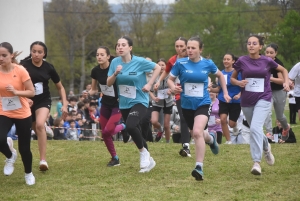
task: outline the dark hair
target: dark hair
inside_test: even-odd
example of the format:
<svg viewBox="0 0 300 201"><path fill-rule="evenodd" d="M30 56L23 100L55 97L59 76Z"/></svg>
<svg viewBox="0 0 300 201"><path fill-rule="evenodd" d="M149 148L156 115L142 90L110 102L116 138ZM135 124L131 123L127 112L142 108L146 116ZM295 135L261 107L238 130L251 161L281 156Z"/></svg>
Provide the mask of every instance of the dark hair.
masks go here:
<svg viewBox="0 0 300 201"><path fill-rule="evenodd" d="M59 118L59 117L55 119L53 123L53 124L55 127L59 127L60 121L61 123L62 118Z"/></svg>
<svg viewBox="0 0 300 201"><path fill-rule="evenodd" d="M73 114L71 110L70 112L68 112L67 116L73 116Z"/></svg>
<svg viewBox="0 0 300 201"><path fill-rule="evenodd" d="M278 45L274 43L272 43L268 45L267 44L266 48L271 47L273 49L274 49L275 52L279 51L278 50Z"/></svg>
<svg viewBox="0 0 300 201"><path fill-rule="evenodd" d="M192 37L188 40L191 41L197 41L199 44L199 48L202 49L203 45L203 43L201 39L199 38L201 37L195 36L193 37Z"/></svg>
<svg viewBox="0 0 300 201"><path fill-rule="evenodd" d="M75 120L71 119L70 121L69 119L69 124L74 123L75 123Z"/></svg>
<svg viewBox="0 0 300 201"><path fill-rule="evenodd" d="M83 107L84 107L84 102L78 102L77 104L77 108L80 109Z"/></svg>
<svg viewBox="0 0 300 201"><path fill-rule="evenodd" d="M264 45L264 41L265 37L258 35L252 35L250 36L249 36L246 42L248 42L249 38L254 37L258 39L259 43L259 45L263 45L262 46Z"/></svg>
<svg viewBox="0 0 300 201"><path fill-rule="evenodd" d="M187 39L183 37L178 37L175 41L175 42L179 40L186 42L185 43L186 46L187 44Z"/></svg>
<svg viewBox="0 0 300 201"><path fill-rule="evenodd" d="M166 60L163 58L162 58L158 59L159 60L155 63L157 63L161 61L165 63L166 65Z"/></svg>
<svg viewBox="0 0 300 201"><path fill-rule="evenodd" d="M224 53L224 57L226 55L230 55L232 58L232 60L237 61L238 59L238 57L237 57L231 53L226 53L225 55Z"/></svg>
<svg viewBox="0 0 300 201"><path fill-rule="evenodd" d="M109 60L107 61L111 62L115 57L110 54L110 51L108 47L104 46L100 46L100 47L97 48L99 49L103 49L107 52L105 53L110 56Z"/></svg>
<svg viewBox="0 0 300 201"><path fill-rule="evenodd" d="M47 55L47 46L45 45L46 44L40 41L37 41L33 42L30 46L30 53L34 45L39 45L43 47L44 51L45 54L43 58L46 59ZM26 57L21 61L23 61L27 60L31 58L31 52L30 55Z"/></svg>
<svg viewBox="0 0 300 201"><path fill-rule="evenodd" d="M77 98L75 96L71 96L70 98L69 96L69 102L73 102L71 101L77 102Z"/></svg>
<svg viewBox="0 0 300 201"><path fill-rule="evenodd" d="M10 54L13 54L12 61L10 62L18 64L17 59L16 61L16 57L22 53L23 52L17 52L19 51L13 52L13 48L11 44L7 42L2 42L0 45L0 47L2 47L6 49L7 49Z"/></svg>
<svg viewBox="0 0 300 201"><path fill-rule="evenodd" d="M90 100L88 99L84 99L82 102L85 104L90 103Z"/></svg>
<svg viewBox="0 0 300 201"><path fill-rule="evenodd" d="M97 106L96 102L90 102L90 106L94 106L97 107Z"/></svg>
<svg viewBox="0 0 300 201"><path fill-rule="evenodd" d="M129 46L133 46L133 42L131 38L127 36L123 36L119 39L125 39L127 41Z"/></svg>

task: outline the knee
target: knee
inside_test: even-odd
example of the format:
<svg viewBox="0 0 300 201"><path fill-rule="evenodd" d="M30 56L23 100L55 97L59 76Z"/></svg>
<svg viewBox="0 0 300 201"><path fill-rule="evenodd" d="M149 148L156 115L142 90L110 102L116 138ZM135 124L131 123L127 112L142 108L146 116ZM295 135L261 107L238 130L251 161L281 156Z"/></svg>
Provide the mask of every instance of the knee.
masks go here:
<svg viewBox="0 0 300 201"><path fill-rule="evenodd" d="M36 123L35 128L36 130L40 131L45 130L45 124L43 123L38 123L40 122Z"/></svg>

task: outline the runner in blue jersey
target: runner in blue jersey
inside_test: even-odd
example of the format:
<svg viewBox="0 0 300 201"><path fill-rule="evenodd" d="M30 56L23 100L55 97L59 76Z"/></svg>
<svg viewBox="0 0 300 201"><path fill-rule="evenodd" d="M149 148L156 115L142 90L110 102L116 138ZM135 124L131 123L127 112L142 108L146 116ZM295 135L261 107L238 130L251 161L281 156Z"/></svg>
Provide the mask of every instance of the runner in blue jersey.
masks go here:
<svg viewBox="0 0 300 201"><path fill-rule="evenodd" d="M223 60L223 64L225 68L225 69L221 71L224 76L228 92L228 95L232 98L230 102L228 104L224 98L223 90L221 89L220 85L216 88L211 88L211 92L218 93L219 107L219 112L223 134L226 139L225 145L226 144L232 144L230 137L230 132L228 126L229 125L232 129L233 127L233 135L238 135L240 130L238 127L237 121L240 115L241 110L240 101L241 91L240 87L235 85L231 84L230 79L232 74L234 70L233 65L237 58L232 54L228 53L224 55ZM241 81L241 74L239 74L237 79ZM228 119L228 115L229 117L229 122Z"/></svg>
<svg viewBox="0 0 300 201"><path fill-rule="evenodd" d="M141 130L139 124L144 115L146 114L149 103L149 92L155 80L160 73L161 67L153 62L149 61L144 58L135 56L131 54L133 43L129 37L124 36L118 40L117 46L119 57L112 60L109 72L108 70L107 86L112 86L115 82L118 88L119 102L119 106L123 118L126 123L126 127L127 131L131 136L140 152L140 173L149 172L156 164L148 151L147 143L142 136ZM146 73L153 71L153 74L147 83Z"/></svg>
<svg viewBox="0 0 300 201"><path fill-rule="evenodd" d="M218 154L219 150L215 134L209 134L206 129L209 116L210 116L211 105L211 101L208 89L209 79L208 75L211 73L215 74L219 79L224 93L224 98L228 103L231 99L228 94L224 77L212 60L202 58L201 55L203 44L199 37L193 37L188 40L187 47L188 58L184 58L177 60L171 71L168 83L172 91L176 93L181 93L181 104L183 115L187 123L195 142L196 162L196 166L191 175L197 180L203 180L203 164L205 152L205 143L209 144L211 149L214 154ZM180 81L180 86L176 86L174 82L177 76Z"/></svg>

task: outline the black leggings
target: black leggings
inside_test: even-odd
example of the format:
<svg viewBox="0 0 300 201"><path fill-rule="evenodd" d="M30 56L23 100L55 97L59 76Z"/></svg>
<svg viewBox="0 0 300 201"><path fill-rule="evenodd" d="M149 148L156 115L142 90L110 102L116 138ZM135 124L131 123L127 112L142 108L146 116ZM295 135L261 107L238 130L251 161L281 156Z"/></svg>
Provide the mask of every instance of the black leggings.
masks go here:
<svg viewBox="0 0 300 201"><path fill-rule="evenodd" d="M148 108L141 104L137 104L132 107L133 108L126 109L122 109L120 110L122 114L123 120L124 120L126 125L126 129L129 135L131 135L132 138L136 145L138 149L142 149L144 146L148 151L148 147L146 142L142 135L141 127L140 126L140 122L146 114Z"/></svg>
<svg viewBox="0 0 300 201"><path fill-rule="evenodd" d="M141 120L140 124L143 138L147 141L153 142L152 130L151 117L152 109L152 105L150 101L149 104L149 108L148 106L147 111L143 118Z"/></svg>
<svg viewBox="0 0 300 201"><path fill-rule="evenodd" d="M32 155L30 147L31 139L31 130L32 120L31 116L24 119L17 119L11 118L1 115L0 116L0 152L4 154L7 158L11 158L12 154L12 153L7 143L7 134L11 128L14 123L16 127L16 132L18 136L18 142L19 152L21 156L23 163L25 171L25 173L31 173L32 171Z"/></svg>
<svg viewBox="0 0 300 201"><path fill-rule="evenodd" d="M181 142L182 144L187 143L191 142L190 141L191 136L189 131L188 128L187 124L183 116L182 111L181 104L181 100L179 99L180 100L176 100L177 110L178 108L178 113L180 117L181 136Z"/></svg>

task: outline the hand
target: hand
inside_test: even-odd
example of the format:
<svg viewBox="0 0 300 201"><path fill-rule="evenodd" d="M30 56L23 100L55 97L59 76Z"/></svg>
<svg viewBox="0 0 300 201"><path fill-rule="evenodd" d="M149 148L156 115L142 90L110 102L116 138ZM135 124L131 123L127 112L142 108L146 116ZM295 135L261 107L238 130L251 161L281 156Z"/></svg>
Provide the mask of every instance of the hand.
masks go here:
<svg viewBox="0 0 300 201"><path fill-rule="evenodd" d="M79 138L83 138L83 134L81 134L80 133Z"/></svg>
<svg viewBox="0 0 300 201"><path fill-rule="evenodd" d="M239 80L238 86L239 86L243 88L248 84L248 81L246 80L241 80L240 82Z"/></svg>
<svg viewBox="0 0 300 201"><path fill-rule="evenodd" d="M66 105L63 105L61 109L62 115L62 119L65 120L67 116L68 112L67 107Z"/></svg>
<svg viewBox="0 0 300 201"><path fill-rule="evenodd" d="M289 80L289 86L292 90L294 87L294 82L291 80Z"/></svg>
<svg viewBox="0 0 300 201"><path fill-rule="evenodd" d="M172 94L172 90L170 89L168 89L167 94L170 95Z"/></svg>
<svg viewBox="0 0 300 201"><path fill-rule="evenodd" d="M153 89L156 91L157 91L159 86L160 86L160 81L158 80L154 85Z"/></svg>
<svg viewBox="0 0 300 201"><path fill-rule="evenodd" d="M33 104L33 101L32 100L27 98L27 100L29 104L30 108Z"/></svg>
<svg viewBox="0 0 300 201"><path fill-rule="evenodd" d="M118 75L122 69L122 65L118 65L115 72L113 73L116 75Z"/></svg>
<svg viewBox="0 0 300 201"><path fill-rule="evenodd" d="M53 119L56 119L58 115L57 111L56 113L53 114Z"/></svg>
<svg viewBox="0 0 300 201"><path fill-rule="evenodd" d="M216 119L215 122L216 124L220 124L221 122L221 120L220 119Z"/></svg>
<svg viewBox="0 0 300 201"><path fill-rule="evenodd" d="M159 102L160 99L157 97L156 96L153 100L156 102Z"/></svg>
<svg viewBox="0 0 300 201"><path fill-rule="evenodd" d="M174 129L175 132L178 133L180 132L180 130L179 126L176 125Z"/></svg>
<svg viewBox="0 0 300 201"><path fill-rule="evenodd" d="M144 88L143 86L142 91L147 92L149 92L151 88L151 85L147 83L148 84L144 85Z"/></svg>
<svg viewBox="0 0 300 201"><path fill-rule="evenodd" d="M283 87L284 89L283 90L288 92L289 91L290 91L289 83L283 83Z"/></svg>
<svg viewBox="0 0 300 201"><path fill-rule="evenodd" d="M240 97L240 93L236 95L232 98L235 100L238 100Z"/></svg>
<svg viewBox="0 0 300 201"><path fill-rule="evenodd" d="M174 91L173 89L174 94L178 94L182 92L182 90L181 86L175 86Z"/></svg>
<svg viewBox="0 0 300 201"><path fill-rule="evenodd" d="M228 104L231 100L231 98L228 94L224 94L224 98Z"/></svg>
<svg viewBox="0 0 300 201"><path fill-rule="evenodd" d="M16 91L17 92L12 85L10 85L10 84L5 87L6 90L11 92L15 95L16 95Z"/></svg>
<svg viewBox="0 0 300 201"><path fill-rule="evenodd" d="M281 144L285 143L285 140L284 142L281 138L279 141L280 145Z"/></svg>

